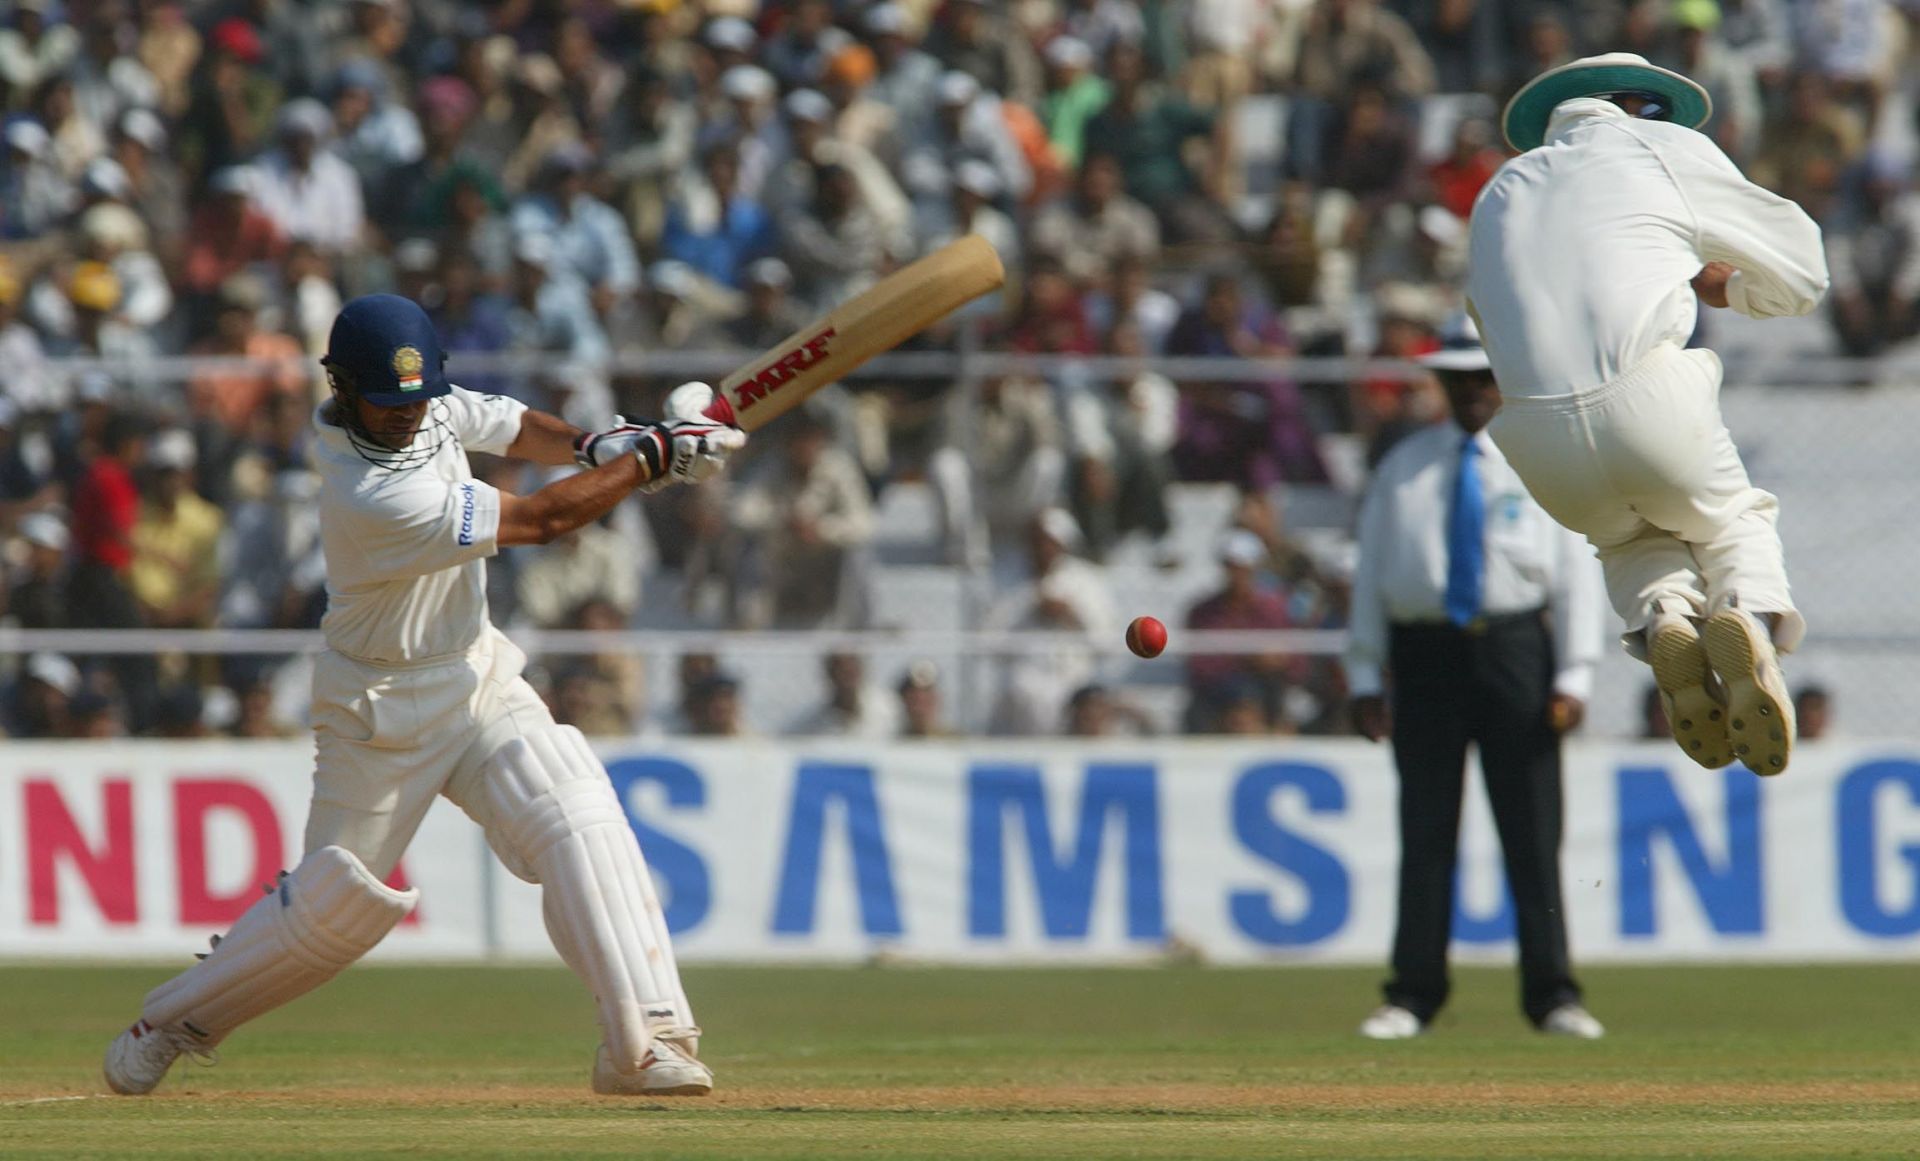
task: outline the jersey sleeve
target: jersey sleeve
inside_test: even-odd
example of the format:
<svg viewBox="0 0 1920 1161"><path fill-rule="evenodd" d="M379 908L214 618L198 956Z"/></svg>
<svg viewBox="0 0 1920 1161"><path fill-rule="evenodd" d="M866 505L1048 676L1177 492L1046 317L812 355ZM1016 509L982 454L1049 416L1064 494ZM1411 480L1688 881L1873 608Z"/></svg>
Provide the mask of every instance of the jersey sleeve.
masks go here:
<svg viewBox="0 0 1920 1161"><path fill-rule="evenodd" d="M382 487L357 497L348 515L351 544L362 558L339 571L374 581L391 581L423 576L496 554L502 495L493 486L475 479L449 481L417 472L390 478Z"/></svg>
<svg viewBox="0 0 1920 1161"><path fill-rule="evenodd" d="M465 449L503 456L518 436L526 406L506 396L480 393L454 386L445 398L449 413L449 424Z"/></svg>
<svg viewBox="0 0 1920 1161"><path fill-rule="evenodd" d="M1722 261L1737 268L1725 288L1730 308L1757 319L1811 314L1829 288L1829 275L1821 229L1800 206L1747 180L1730 159L1706 135L1688 130L1670 130L1661 139L1667 147L1658 153L1696 217L1699 255L1706 262Z"/></svg>

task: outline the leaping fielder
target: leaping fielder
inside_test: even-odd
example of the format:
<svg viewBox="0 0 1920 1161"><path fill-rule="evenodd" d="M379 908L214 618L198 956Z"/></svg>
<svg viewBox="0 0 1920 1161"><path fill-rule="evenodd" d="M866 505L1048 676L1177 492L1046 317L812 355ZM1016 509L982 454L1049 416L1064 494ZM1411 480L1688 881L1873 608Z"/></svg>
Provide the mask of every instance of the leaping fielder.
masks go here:
<svg viewBox="0 0 1920 1161"><path fill-rule="evenodd" d="M1809 314L1827 290L1827 272L1819 228L1799 207L1749 182L1699 128L1711 113L1705 89L1634 54L1618 53L1578 60L1533 79L1506 106L1502 129L1518 155L1493 176L1472 210L1467 293L1505 399L1490 434L1536 499L1558 522L1590 539L1603 564L1612 603L1626 623L1628 652L1650 662L1678 744L1698 763L1716 769L1738 757L1759 774L1785 770L1794 738L1793 710L1775 652L1790 652L1805 633L1790 596L1772 495L1753 486L1718 411L1721 362L1712 351L1683 349L1696 322L1696 301L1759 318Z"/></svg>
<svg viewBox="0 0 1920 1161"><path fill-rule="evenodd" d="M698 417L713 395L705 384L686 384L669 398L667 420L590 434L506 398L469 392L449 384L436 334L422 309L404 298L376 294L347 303L333 326L325 359L334 397L314 415L329 603L322 627L329 647L315 665L313 711L318 756L303 861L245 913L202 961L148 994L139 1020L106 1051L105 1079L119 1094L149 1093L180 1054L209 1051L245 1022L320 986L375 946L413 907L419 894L384 885L436 795L449 797L482 826L494 851L517 876L543 885L545 924L558 951L594 994L604 1038L594 1064L593 1089L609 1094L698 1095L711 1091L712 1072L697 1059L697 1032L647 866L605 771L577 729L558 725L520 674L526 657L489 623L482 561L502 547L546 542L598 519L631 493L709 477L745 442L745 433ZM521 498L472 478L467 450L588 469Z"/></svg>

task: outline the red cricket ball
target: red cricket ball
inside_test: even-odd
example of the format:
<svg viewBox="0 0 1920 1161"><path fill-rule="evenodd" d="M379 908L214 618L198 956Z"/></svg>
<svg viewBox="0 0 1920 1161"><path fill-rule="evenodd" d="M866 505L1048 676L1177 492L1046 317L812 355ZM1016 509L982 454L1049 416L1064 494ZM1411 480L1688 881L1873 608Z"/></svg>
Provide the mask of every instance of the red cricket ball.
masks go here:
<svg viewBox="0 0 1920 1161"><path fill-rule="evenodd" d="M1164 624L1154 617L1144 616L1134 619L1129 625L1126 632L1126 644L1134 654L1143 658L1154 658L1161 654L1168 642L1168 632Z"/></svg>

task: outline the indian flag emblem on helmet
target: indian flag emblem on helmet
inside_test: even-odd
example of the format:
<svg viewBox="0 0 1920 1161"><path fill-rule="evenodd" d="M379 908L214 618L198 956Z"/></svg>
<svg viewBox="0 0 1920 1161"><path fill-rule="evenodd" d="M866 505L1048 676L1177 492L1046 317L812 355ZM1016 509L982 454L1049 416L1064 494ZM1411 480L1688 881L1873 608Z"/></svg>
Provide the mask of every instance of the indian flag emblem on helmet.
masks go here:
<svg viewBox="0 0 1920 1161"><path fill-rule="evenodd" d="M421 389L423 385L424 360L420 351L413 346L403 346L396 349L392 358L392 367L397 377L399 390L410 391Z"/></svg>

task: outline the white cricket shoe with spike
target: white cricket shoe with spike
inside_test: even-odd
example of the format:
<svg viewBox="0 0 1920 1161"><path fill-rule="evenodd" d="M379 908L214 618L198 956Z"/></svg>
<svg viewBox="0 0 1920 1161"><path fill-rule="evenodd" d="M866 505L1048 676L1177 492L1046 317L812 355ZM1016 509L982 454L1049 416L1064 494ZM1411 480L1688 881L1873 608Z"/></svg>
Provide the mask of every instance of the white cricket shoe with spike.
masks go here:
<svg viewBox="0 0 1920 1161"><path fill-rule="evenodd" d="M685 1034L654 1035L648 1052L635 1073L623 1073L616 1070L604 1042L598 1049L593 1077L593 1091L603 1095L685 1096L704 1096L712 1091L713 1072L694 1056L697 1031L688 1029Z"/></svg>
<svg viewBox="0 0 1920 1161"><path fill-rule="evenodd" d="M110 1088L121 1095L142 1095L150 1093L162 1080L175 1060L184 1053L208 1065L218 1062L217 1055L184 1030L169 1028L154 1028L142 1019L123 1032L110 1045L103 1061L103 1073Z"/></svg>
<svg viewBox="0 0 1920 1161"><path fill-rule="evenodd" d="M1647 630L1648 658L1673 738L1687 756L1710 770L1728 766L1735 756L1729 735L1727 709L1718 696L1702 634L1689 617L1664 610L1657 612Z"/></svg>
<svg viewBox="0 0 1920 1161"><path fill-rule="evenodd" d="M1704 636L1707 654L1727 693L1727 726L1734 756L1759 775L1776 775L1787 769L1796 732L1795 711L1768 630L1757 618L1741 609L1729 608L1715 614L1707 623Z"/></svg>

